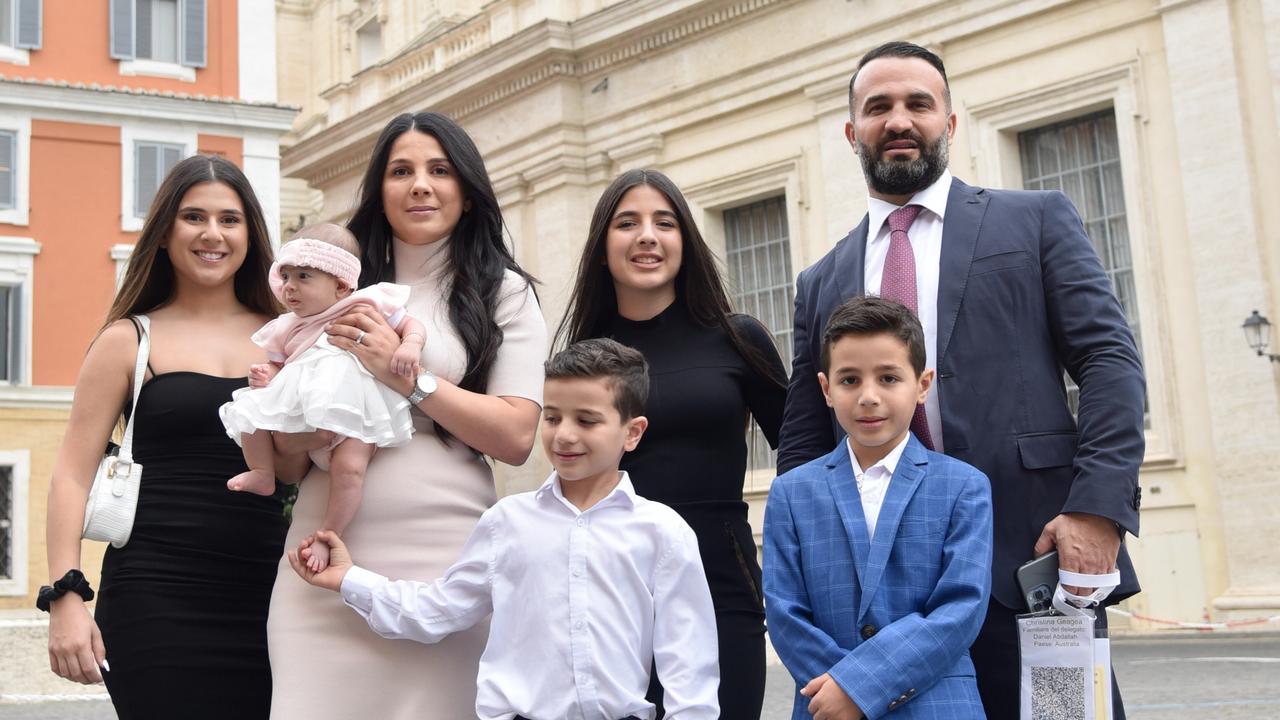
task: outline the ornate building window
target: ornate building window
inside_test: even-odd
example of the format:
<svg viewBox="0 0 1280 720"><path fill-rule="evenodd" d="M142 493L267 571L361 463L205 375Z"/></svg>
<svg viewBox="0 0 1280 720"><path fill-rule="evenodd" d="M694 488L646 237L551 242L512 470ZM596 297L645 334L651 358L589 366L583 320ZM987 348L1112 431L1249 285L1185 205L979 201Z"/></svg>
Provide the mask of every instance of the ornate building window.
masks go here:
<svg viewBox="0 0 1280 720"><path fill-rule="evenodd" d="M777 196L727 210L723 213L728 281L733 307L759 320L770 331L786 368L791 364L794 286L785 196ZM753 421L748 431L749 469L765 469L776 466L776 454L769 446L763 434Z"/></svg>
<svg viewBox="0 0 1280 720"><path fill-rule="evenodd" d="M1132 330L1140 355L1142 351L1142 335L1121 170L1121 163L1114 111L1110 109L1020 132L1018 136L1024 189L1033 190L1060 190L1070 198L1082 218L1087 233L1096 249ZM1069 402L1074 413L1078 406L1078 387L1068 378Z"/></svg>
<svg viewBox="0 0 1280 720"><path fill-rule="evenodd" d="M27 554L29 459L29 451L25 450L0 451L0 596L22 596L27 594L28 559Z"/></svg>

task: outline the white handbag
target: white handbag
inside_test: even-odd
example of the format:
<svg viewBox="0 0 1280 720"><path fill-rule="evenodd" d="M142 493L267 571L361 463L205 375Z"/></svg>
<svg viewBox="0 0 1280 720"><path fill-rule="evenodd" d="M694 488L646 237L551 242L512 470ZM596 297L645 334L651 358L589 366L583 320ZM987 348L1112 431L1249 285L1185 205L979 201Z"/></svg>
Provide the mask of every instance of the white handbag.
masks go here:
<svg viewBox="0 0 1280 720"><path fill-rule="evenodd" d="M149 319L143 314L135 317L141 331L133 381L133 394L129 418L124 431L121 445L113 452L105 454L98 468L86 503L82 538L109 542L116 548L123 547L129 540L133 526L143 466L133 461L132 448L134 422L136 418L137 402L149 357Z"/></svg>

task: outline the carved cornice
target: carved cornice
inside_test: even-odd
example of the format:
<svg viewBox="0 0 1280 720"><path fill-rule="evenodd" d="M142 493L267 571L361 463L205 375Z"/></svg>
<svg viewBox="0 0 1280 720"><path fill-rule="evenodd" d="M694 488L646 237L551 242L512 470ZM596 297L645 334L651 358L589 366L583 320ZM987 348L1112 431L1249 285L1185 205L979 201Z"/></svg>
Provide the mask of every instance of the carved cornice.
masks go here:
<svg viewBox="0 0 1280 720"><path fill-rule="evenodd" d="M720 0L695 4L647 24L648 32L636 33L635 27L619 27L610 35L580 46L577 25L548 20L462 59L458 63L414 82L402 76L398 85L405 88L282 152L282 173L303 178L315 186L352 171L353 154L341 149L369 141L394 114L428 106L460 120L547 84L567 78L582 79L617 65L635 62L652 53L661 52L704 35L724 31L725 27L796 0ZM636 3L621 3L594 14L584 26L608 27L611 15L637 15L637 7L661 10L665 4L656 0L642 0ZM610 41L623 34L640 36L620 47Z"/></svg>
<svg viewBox="0 0 1280 720"><path fill-rule="evenodd" d="M678 22L654 31L629 44L619 47L604 48L594 53L584 55L578 63L578 73L585 76L600 70L633 60L645 55L695 38L708 33L722 30L724 26L755 13L786 3L789 0L738 0L701 13L691 14Z"/></svg>
<svg viewBox="0 0 1280 720"><path fill-rule="evenodd" d="M343 154L332 159L323 166L314 176L308 177L310 185L324 185L330 181L362 168L368 163L372 152L372 142L366 143L362 142L346 149Z"/></svg>
<svg viewBox="0 0 1280 720"><path fill-rule="evenodd" d="M557 77L572 77L578 74L573 63L560 60L553 60L524 75L504 84L500 87L473 99L455 104L447 104L442 106L450 116L460 120L470 115L544 83Z"/></svg>

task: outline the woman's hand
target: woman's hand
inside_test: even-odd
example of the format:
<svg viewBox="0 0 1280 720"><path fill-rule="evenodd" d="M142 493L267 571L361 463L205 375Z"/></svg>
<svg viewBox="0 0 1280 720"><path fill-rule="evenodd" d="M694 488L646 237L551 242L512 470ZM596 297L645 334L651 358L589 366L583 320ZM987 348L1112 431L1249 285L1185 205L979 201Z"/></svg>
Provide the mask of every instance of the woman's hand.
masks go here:
<svg viewBox="0 0 1280 720"><path fill-rule="evenodd" d="M353 562L345 545L336 533L326 530L321 530L302 541L297 549L288 551L288 559L291 566L300 577L311 585L339 592L345 575L353 566ZM327 545L329 550L328 566L319 573L311 570L307 562L310 558L310 548L318 542Z"/></svg>
<svg viewBox="0 0 1280 720"><path fill-rule="evenodd" d="M401 342L399 335L388 324L383 316L375 309L366 305L357 305L347 314L335 320L326 331L332 344L336 347L353 353L374 377L388 387L407 397L414 389L413 379L396 374L393 370L392 359Z"/></svg>
<svg viewBox="0 0 1280 720"><path fill-rule="evenodd" d="M49 653L51 670L61 677L84 684L101 683L102 677L99 668L105 666L105 649L99 629L80 596L69 593L51 603L49 629Z"/></svg>

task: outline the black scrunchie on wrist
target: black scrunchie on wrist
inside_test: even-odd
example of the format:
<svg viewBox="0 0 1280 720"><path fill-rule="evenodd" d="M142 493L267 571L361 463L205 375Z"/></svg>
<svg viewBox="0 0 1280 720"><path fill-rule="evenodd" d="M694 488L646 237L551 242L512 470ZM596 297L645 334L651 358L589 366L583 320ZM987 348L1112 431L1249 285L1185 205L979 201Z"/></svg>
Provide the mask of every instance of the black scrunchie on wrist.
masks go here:
<svg viewBox="0 0 1280 720"><path fill-rule="evenodd" d="M36 606L40 610L49 612L51 603L59 599L68 592L78 595L86 602L93 599L94 593L89 583L81 571L77 569L71 569L51 586L44 586L39 589Z"/></svg>

